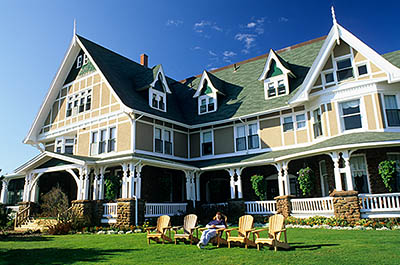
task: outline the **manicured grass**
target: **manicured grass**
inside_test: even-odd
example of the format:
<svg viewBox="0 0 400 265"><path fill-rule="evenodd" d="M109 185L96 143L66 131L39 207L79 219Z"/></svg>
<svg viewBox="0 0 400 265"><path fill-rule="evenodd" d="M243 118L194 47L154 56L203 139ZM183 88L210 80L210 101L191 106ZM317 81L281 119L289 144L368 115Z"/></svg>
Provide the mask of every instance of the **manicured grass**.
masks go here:
<svg viewBox="0 0 400 265"><path fill-rule="evenodd" d="M165 245L152 243L148 246L145 239L145 234L115 235L95 235L91 234L58 236L41 236L22 238L9 238L0 242L0 264L84 264L93 263L116 264L399 264L400 258L400 231L342 231L319 229L288 229L288 239L292 249L287 251L281 250L277 252L264 248L261 252L254 248L248 249L241 247L234 247L230 249L226 247L217 248L211 245L207 246L204 250L200 250L195 246L186 245L182 243L176 246L172 244Z"/></svg>

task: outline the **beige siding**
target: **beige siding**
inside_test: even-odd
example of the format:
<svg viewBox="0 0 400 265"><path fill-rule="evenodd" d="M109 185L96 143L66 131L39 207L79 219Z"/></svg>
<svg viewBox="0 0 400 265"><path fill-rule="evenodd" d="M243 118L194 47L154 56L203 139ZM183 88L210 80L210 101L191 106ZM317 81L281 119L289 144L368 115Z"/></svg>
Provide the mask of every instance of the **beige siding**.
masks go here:
<svg viewBox="0 0 400 265"><path fill-rule="evenodd" d="M322 116L321 119L322 119L323 135L328 135L328 117L327 112L325 108L325 105L321 105Z"/></svg>
<svg viewBox="0 0 400 265"><path fill-rule="evenodd" d="M332 69L333 67L331 56L329 56L327 61L323 69L324 70Z"/></svg>
<svg viewBox="0 0 400 265"><path fill-rule="evenodd" d="M137 123L136 121L136 132L135 139L136 148L141 150L153 152L153 126L148 124L142 123L138 121Z"/></svg>
<svg viewBox="0 0 400 265"><path fill-rule="evenodd" d="M117 146L117 150L118 152L122 151L126 151L131 149L131 138L132 140L131 133L131 125L129 122L125 122L117 125L117 140L116 138Z"/></svg>
<svg viewBox="0 0 400 265"><path fill-rule="evenodd" d="M338 129L337 116L335 108L335 104L333 103L329 104L327 104L327 110L329 122L330 128L330 135L333 136L338 134Z"/></svg>
<svg viewBox="0 0 400 265"><path fill-rule="evenodd" d="M356 50L353 49L354 59L354 60L356 63L359 62L365 61L368 59L365 57L360 53Z"/></svg>
<svg viewBox="0 0 400 265"><path fill-rule="evenodd" d="M200 155L200 133L195 133L190 135L190 157L192 158L201 156Z"/></svg>
<svg viewBox="0 0 400 265"><path fill-rule="evenodd" d="M110 105L110 90L105 83L102 83L101 96L101 107L107 106Z"/></svg>
<svg viewBox="0 0 400 265"><path fill-rule="evenodd" d="M188 138L187 134L182 133L174 131L173 139L174 143L174 155L180 157L187 158L188 156Z"/></svg>
<svg viewBox="0 0 400 265"><path fill-rule="evenodd" d="M261 144L261 148L269 148L278 147L282 146L282 132L280 124L280 118L272 118L274 119L269 119L260 121L260 132Z"/></svg>
<svg viewBox="0 0 400 265"><path fill-rule="evenodd" d="M371 62L370 64L371 68L371 72L374 73L383 71L381 69Z"/></svg>
<svg viewBox="0 0 400 265"><path fill-rule="evenodd" d="M380 94L374 94L376 105L378 115L378 123L379 129L385 128L386 126L385 127L384 112L383 107Z"/></svg>
<svg viewBox="0 0 400 265"><path fill-rule="evenodd" d="M78 145L76 149L77 149L76 153L77 155L88 156L89 154L89 146L90 136L89 132L87 132L78 135Z"/></svg>
<svg viewBox="0 0 400 265"><path fill-rule="evenodd" d="M216 129L214 131L214 153L215 155L229 153L233 153L234 151L234 128L232 127L226 127L228 128Z"/></svg>
<svg viewBox="0 0 400 265"><path fill-rule="evenodd" d="M374 108L371 95L366 95L365 97L364 95L364 100L366 112L368 124L368 129L371 130L375 130L376 128L376 122Z"/></svg>
<svg viewBox="0 0 400 265"><path fill-rule="evenodd" d="M48 145L45 147L45 151L49 151L54 152L54 144L50 145Z"/></svg>
<svg viewBox="0 0 400 265"><path fill-rule="evenodd" d="M295 136L293 131L288 131L290 132L285 132L284 135L284 142L285 146L290 145L296 144L295 143Z"/></svg>
<svg viewBox="0 0 400 265"><path fill-rule="evenodd" d="M350 54L350 46L342 40L341 39L340 45L336 45L334 49L334 57L339 57L345 55Z"/></svg>
<svg viewBox="0 0 400 265"><path fill-rule="evenodd" d="M308 142L308 137L307 130L301 130L296 132L296 136L297 144L305 143Z"/></svg>
<svg viewBox="0 0 400 265"><path fill-rule="evenodd" d="M100 84L96 84L98 85L93 86L92 97L92 108L94 109L98 109L100 105Z"/></svg>

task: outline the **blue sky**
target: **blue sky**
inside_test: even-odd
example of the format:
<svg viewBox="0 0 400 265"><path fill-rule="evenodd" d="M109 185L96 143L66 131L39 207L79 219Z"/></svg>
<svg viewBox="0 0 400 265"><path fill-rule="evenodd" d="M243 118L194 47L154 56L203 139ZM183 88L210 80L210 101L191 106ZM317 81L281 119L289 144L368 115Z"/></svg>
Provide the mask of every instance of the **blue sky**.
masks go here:
<svg viewBox="0 0 400 265"><path fill-rule="evenodd" d="M330 7L334 3L338 22L379 53L385 53L400 49L400 41L398 25L398 12L400 5L398 1L238 1L157 1L17 1L5 0L0 2L1 47L0 52L0 87L2 94L0 108L0 168L3 174L11 171L39 153L36 149L22 143L39 109L72 38L73 20L77 19L77 33L133 60L138 61L141 53L149 54L149 66L161 63L167 75L178 80L201 73L205 69L212 69L267 53L270 48L279 49L322 36L328 33L332 24Z"/></svg>

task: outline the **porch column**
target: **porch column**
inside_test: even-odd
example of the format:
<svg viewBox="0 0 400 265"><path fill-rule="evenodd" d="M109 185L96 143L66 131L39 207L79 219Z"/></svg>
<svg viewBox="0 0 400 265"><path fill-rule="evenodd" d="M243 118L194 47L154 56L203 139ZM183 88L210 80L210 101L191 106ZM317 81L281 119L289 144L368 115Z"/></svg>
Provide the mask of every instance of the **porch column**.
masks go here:
<svg viewBox="0 0 400 265"><path fill-rule="evenodd" d="M128 193L128 198L132 198L136 195L135 188L136 179L135 178L135 165L132 163L130 163L129 166L129 170Z"/></svg>
<svg viewBox="0 0 400 265"><path fill-rule="evenodd" d="M231 199L234 199L235 197L235 182L234 180L235 170L231 168L232 169L227 169L228 172L230 176L230 189Z"/></svg>
<svg viewBox="0 0 400 265"><path fill-rule="evenodd" d="M5 179L3 179L2 182L2 188L0 196L0 203L3 204L7 204L8 189L8 185L9 181Z"/></svg>
<svg viewBox="0 0 400 265"><path fill-rule="evenodd" d="M342 156L345 162L345 167L344 172L345 170L346 178L347 190L351 191L354 190L354 186L353 183L351 170L350 163L350 157L351 153L348 151L343 151L342 154Z"/></svg>
<svg viewBox="0 0 400 265"><path fill-rule="evenodd" d="M241 173L243 169L244 168L236 168L235 170L237 177L236 186L237 184L238 192L238 198L241 199L243 198L242 187Z"/></svg>
<svg viewBox="0 0 400 265"><path fill-rule="evenodd" d="M136 165L136 195L137 199L140 199L141 197L141 173L142 167L145 165L141 164L137 164L139 165Z"/></svg>
<svg viewBox="0 0 400 265"><path fill-rule="evenodd" d="M87 168L80 168L79 171L80 178L83 183L83 189L82 200L88 200L89 198L89 173Z"/></svg>
<svg viewBox="0 0 400 265"><path fill-rule="evenodd" d="M291 194L290 185L290 181L288 173L288 163L290 162L285 161L283 162L282 163L283 175L282 179L284 180L284 187L285 195L289 195Z"/></svg>
<svg viewBox="0 0 400 265"><path fill-rule="evenodd" d="M34 203L38 202L38 197L39 193L38 195L39 188L37 180L31 189L31 194L30 201L32 202L36 202Z"/></svg>
<svg viewBox="0 0 400 265"><path fill-rule="evenodd" d="M99 198L98 194L99 196L98 188L99 182L98 178L99 176L98 171L99 171L96 167L94 170L93 188L93 200L98 200Z"/></svg>
<svg viewBox="0 0 400 265"><path fill-rule="evenodd" d="M190 180L192 173L191 171L184 171L185 175L186 183L186 200L190 200L192 196L191 182Z"/></svg>
<svg viewBox="0 0 400 265"><path fill-rule="evenodd" d="M128 170L129 168L127 163L123 163L122 166L123 171L122 184L122 191L121 198L128 198L128 180Z"/></svg>
<svg viewBox="0 0 400 265"><path fill-rule="evenodd" d="M330 155L334 164L334 168L335 186L335 190L338 191L342 191L342 185L340 172L339 163L340 156L338 152L332 152L328 155Z"/></svg>
<svg viewBox="0 0 400 265"><path fill-rule="evenodd" d="M285 194L284 187L283 178L282 169L282 165L281 163L278 163L274 164L277 170L278 176L278 184L279 192L279 196L283 196Z"/></svg>
<svg viewBox="0 0 400 265"><path fill-rule="evenodd" d="M98 198L99 200L103 200L104 198L104 173L105 169L106 168L103 167L99 168L99 187Z"/></svg>
<svg viewBox="0 0 400 265"><path fill-rule="evenodd" d="M200 172L196 172L195 174L196 182L196 200L199 201L200 201L200 177L201 173Z"/></svg>

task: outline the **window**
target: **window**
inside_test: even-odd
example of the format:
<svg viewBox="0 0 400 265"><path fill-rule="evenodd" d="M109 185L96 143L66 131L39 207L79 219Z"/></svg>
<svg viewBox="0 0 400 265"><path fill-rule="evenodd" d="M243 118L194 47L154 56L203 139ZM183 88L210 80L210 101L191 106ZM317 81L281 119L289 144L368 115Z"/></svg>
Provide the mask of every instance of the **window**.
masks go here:
<svg viewBox="0 0 400 265"><path fill-rule="evenodd" d="M254 149L259 148L259 139L258 134L257 123L253 123L248 125L248 148L250 149Z"/></svg>
<svg viewBox="0 0 400 265"><path fill-rule="evenodd" d="M203 156L208 155L212 155L212 131L202 132L202 154Z"/></svg>
<svg viewBox="0 0 400 265"><path fill-rule="evenodd" d="M347 59L338 60L336 61L337 69L337 80L340 81L348 79L353 77L353 70L351 60L351 58L345 58Z"/></svg>
<svg viewBox="0 0 400 265"><path fill-rule="evenodd" d="M107 130L105 129L101 130L100 131L100 139L98 149L98 154L100 154L105 153L106 149L106 144L107 144L106 140L106 136Z"/></svg>
<svg viewBox="0 0 400 265"><path fill-rule="evenodd" d="M274 82L270 82L269 84L268 82L268 97L271 97L276 96L276 92L274 84Z"/></svg>
<svg viewBox="0 0 400 265"><path fill-rule="evenodd" d="M198 98L199 110L199 114L202 114L216 111L216 100L213 96L207 95L203 95Z"/></svg>
<svg viewBox="0 0 400 265"><path fill-rule="evenodd" d="M358 156L352 156L350 159L350 164L352 177L354 185L354 189L360 193L367 193L369 192L368 183L367 170L364 156L356 155Z"/></svg>
<svg viewBox="0 0 400 265"><path fill-rule="evenodd" d="M116 137L116 127L113 127L109 128L108 147L108 152L110 152L115 151L116 147L115 149Z"/></svg>
<svg viewBox="0 0 400 265"><path fill-rule="evenodd" d="M80 113L90 110L91 106L91 99L92 95L91 94L92 90L90 89L85 90L87 91L80 92L73 95L69 96L67 102L66 117L74 116Z"/></svg>
<svg viewBox="0 0 400 265"><path fill-rule="evenodd" d="M74 148L75 138L73 137L58 137L55 141L55 152L60 153L69 154L73 154Z"/></svg>
<svg viewBox="0 0 400 265"><path fill-rule="evenodd" d="M247 149L246 142L246 130L245 125L241 125L236 127L236 150L238 151L242 151Z"/></svg>
<svg viewBox="0 0 400 265"><path fill-rule="evenodd" d="M319 108L313 111L314 124L313 122L314 139L322 135L323 134L322 130L321 113Z"/></svg>
<svg viewBox="0 0 400 265"><path fill-rule="evenodd" d="M98 132L96 131L94 133L93 131L91 135L91 139L90 154L93 155L97 155L98 153Z"/></svg>
<svg viewBox="0 0 400 265"><path fill-rule="evenodd" d="M344 130L350 130L360 128L362 128L361 116L360 111L360 100L351 100L353 101L349 101L341 103L340 104L341 111Z"/></svg>
<svg viewBox="0 0 400 265"><path fill-rule="evenodd" d="M325 73L324 76L325 84L329 84L334 82L335 81L334 78L333 72L327 72L329 73Z"/></svg>
<svg viewBox="0 0 400 265"><path fill-rule="evenodd" d="M149 89L150 101L150 105L151 107L162 111L166 111L166 107L165 109L166 103L166 97L165 93L159 91L151 88Z"/></svg>
<svg viewBox="0 0 400 265"><path fill-rule="evenodd" d="M76 68L80 68L82 65L82 55L81 55L77 57L76 64Z"/></svg>
<svg viewBox="0 0 400 265"><path fill-rule="evenodd" d="M284 80L278 80L278 95L282 95L286 93L286 86L285 88Z"/></svg>
<svg viewBox="0 0 400 265"><path fill-rule="evenodd" d="M397 100L395 95L384 95L384 99L385 109L387 120L388 126L400 126L400 111L398 108Z"/></svg>
<svg viewBox="0 0 400 265"><path fill-rule="evenodd" d="M357 68L359 77L360 76L368 74L368 72L367 65L365 64L361 65L358 65Z"/></svg>
<svg viewBox="0 0 400 265"><path fill-rule="evenodd" d="M293 117L291 116L287 117L284 117L283 122L284 120L283 125L283 130L284 132L291 131L294 129L293 122Z"/></svg>
<svg viewBox="0 0 400 265"><path fill-rule="evenodd" d="M84 54L83 59L83 65L86 65L88 62L88 58L86 54Z"/></svg>
<svg viewBox="0 0 400 265"><path fill-rule="evenodd" d="M299 114L297 115L296 116L296 128L297 130L301 129L305 129L306 127L306 123L305 114Z"/></svg>
<svg viewBox="0 0 400 265"><path fill-rule="evenodd" d="M155 127L154 136L154 151L158 153L163 153L168 155L172 155L172 131L166 129L156 128Z"/></svg>

